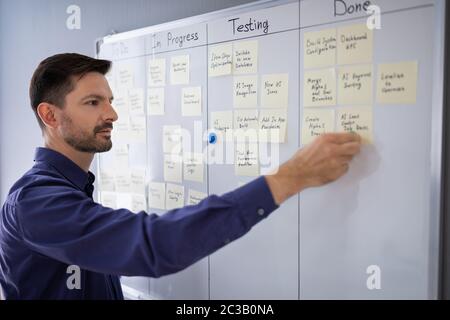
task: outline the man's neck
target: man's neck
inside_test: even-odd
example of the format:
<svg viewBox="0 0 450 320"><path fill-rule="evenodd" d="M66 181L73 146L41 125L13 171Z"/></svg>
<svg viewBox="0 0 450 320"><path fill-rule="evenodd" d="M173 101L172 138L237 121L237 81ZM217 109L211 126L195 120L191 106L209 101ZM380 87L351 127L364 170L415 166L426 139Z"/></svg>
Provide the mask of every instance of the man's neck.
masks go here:
<svg viewBox="0 0 450 320"><path fill-rule="evenodd" d="M83 170L86 172L88 172L94 157L94 153L82 152L76 150L72 147L65 143L50 141L47 138L45 142L45 147L53 150L58 152L62 154L71 160L76 164Z"/></svg>

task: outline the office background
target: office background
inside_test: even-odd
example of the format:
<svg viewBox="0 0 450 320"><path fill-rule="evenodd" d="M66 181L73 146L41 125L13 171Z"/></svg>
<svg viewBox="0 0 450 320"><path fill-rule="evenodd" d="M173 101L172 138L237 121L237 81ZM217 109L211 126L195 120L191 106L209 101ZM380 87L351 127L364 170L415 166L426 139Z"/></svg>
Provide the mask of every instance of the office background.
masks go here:
<svg viewBox="0 0 450 320"><path fill-rule="evenodd" d="M72 1L60 0L14 0L0 0L0 159L0 200L3 202L10 187L32 164L34 148L42 144L39 127L29 105L28 92L29 80L38 63L44 58L59 52L77 52L93 56L95 52L95 40L114 31L121 32L175 20L251 2L244 0L192 0L186 1L174 0L170 1L152 0L98 0L94 1L84 0ZM69 14L65 11L72 3L81 7L81 30L69 30L66 26L66 21ZM444 246L442 271L447 269L447 256L450 249ZM447 179L443 179L443 199L448 198ZM443 223L443 229L447 229L450 219L444 218ZM443 237L443 243L447 244L447 232ZM448 166L444 164L443 168L445 177ZM445 214L448 210L447 204L443 203ZM443 281L449 283L448 277L444 276ZM450 139L445 139L444 143L449 143ZM441 289L441 294L445 297L445 292ZM447 147L442 151L446 154Z"/></svg>

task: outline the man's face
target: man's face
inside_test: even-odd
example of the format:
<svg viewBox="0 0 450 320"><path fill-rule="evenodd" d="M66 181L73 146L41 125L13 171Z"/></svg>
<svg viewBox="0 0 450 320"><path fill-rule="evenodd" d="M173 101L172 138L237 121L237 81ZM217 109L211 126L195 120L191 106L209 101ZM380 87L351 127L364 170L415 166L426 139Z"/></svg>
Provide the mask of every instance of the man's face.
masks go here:
<svg viewBox="0 0 450 320"><path fill-rule="evenodd" d="M111 105L112 99L112 93L106 79L102 74L95 72L89 72L80 79L74 77L75 87L65 98L65 107L59 110L60 114L60 121L59 132L65 141L75 149L79 151L92 153L109 151L112 147L111 132L113 127L112 123L117 120L117 115Z"/></svg>

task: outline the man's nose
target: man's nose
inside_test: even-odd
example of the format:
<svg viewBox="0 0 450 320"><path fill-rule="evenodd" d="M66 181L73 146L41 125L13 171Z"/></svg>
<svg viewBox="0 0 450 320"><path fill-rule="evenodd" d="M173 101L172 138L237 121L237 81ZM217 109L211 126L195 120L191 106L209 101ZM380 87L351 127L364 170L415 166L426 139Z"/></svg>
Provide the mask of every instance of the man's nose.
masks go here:
<svg viewBox="0 0 450 320"><path fill-rule="evenodd" d="M109 120L113 122L117 121L118 117L117 113L116 112L111 104L112 103L107 103L107 111L106 120Z"/></svg>

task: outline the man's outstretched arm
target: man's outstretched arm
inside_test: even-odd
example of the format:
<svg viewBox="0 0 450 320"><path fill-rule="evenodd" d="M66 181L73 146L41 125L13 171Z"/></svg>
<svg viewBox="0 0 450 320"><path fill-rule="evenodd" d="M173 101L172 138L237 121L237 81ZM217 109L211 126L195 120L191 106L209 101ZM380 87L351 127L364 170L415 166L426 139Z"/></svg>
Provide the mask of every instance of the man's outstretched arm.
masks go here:
<svg viewBox="0 0 450 320"><path fill-rule="evenodd" d="M290 196L308 187L321 185L336 179L347 171L350 159L359 151L360 140L356 134L330 134L325 135L297 153L279 168L278 172L272 175L262 176L243 186L221 196L211 195L196 205L171 210L160 216L141 212L136 214L126 209L113 210L96 203L83 192L73 188L68 181L61 179L37 179L22 190L16 204L6 204L2 224L5 232L19 231L20 237L31 250L67 264L75 264L86 270L107 274L156 277L176 272L185 268L245 234L257 223L265 218Z"/></svg>

